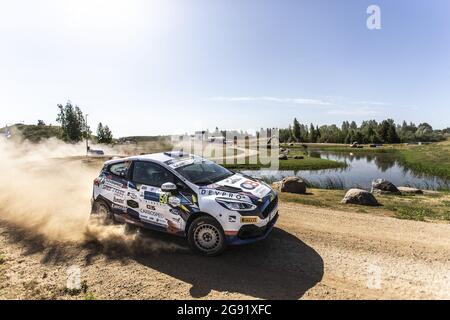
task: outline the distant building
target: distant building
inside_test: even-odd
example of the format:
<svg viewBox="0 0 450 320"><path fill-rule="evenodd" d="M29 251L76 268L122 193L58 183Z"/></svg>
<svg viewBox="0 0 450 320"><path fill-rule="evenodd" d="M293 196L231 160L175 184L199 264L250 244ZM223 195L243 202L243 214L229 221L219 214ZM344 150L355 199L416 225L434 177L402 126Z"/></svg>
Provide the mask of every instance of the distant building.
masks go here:
<svg viewBox="0 0 450 320"><path fill-rule="evenodd" d="M194 135L194 139L200 141L206 141L208 139L208 135L207 131L196 131Z"/></svg>

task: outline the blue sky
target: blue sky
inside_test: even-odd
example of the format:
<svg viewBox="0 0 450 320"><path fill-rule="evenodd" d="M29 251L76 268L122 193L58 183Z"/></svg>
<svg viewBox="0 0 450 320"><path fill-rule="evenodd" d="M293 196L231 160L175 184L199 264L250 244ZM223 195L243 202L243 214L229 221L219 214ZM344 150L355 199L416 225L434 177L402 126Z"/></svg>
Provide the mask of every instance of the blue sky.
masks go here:
<svg viewBox="0 0 450 320"><path fill-rule="evenodd" d="M428 122L437 128L450 126L450 1L397 1L333 0L324 1L214 0L108 1L104 0L42 1L6 1L0 0L0 120L2 124L19 122L34 123L41 118L47 123L56 123L57 104L70 100L88 113L91 128L100 121L109 124L115 136L177 133L215 127L248 130L271 126L287 127L295 116L303 123L327 124L353 120L393 118L398 121ZM366 26L367 6L377 4L381 10L381 30L369 30Z"/></svg>

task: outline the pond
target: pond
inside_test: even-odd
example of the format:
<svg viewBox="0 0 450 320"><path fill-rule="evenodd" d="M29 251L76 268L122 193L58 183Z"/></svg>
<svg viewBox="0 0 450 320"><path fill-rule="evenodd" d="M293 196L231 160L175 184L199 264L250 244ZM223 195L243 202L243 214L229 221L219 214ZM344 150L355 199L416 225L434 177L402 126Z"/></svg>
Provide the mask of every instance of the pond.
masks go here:
<svg viewBox="0 0 450 320"><path fill-rule="evenodd" d="M256 178L260 178L268 182L278 181L288 176L298 176L306 180L310 186L321 188L338 189L346 189L354 187L370 190L373 179L381 178L391 182L397 186L408 186L431 190L444 189L450 188L450 181L429 175L414 173L400 163L394 154L386 153L361 153L318 151L308 151L310 156L339 161L347 163L347 168L316 170L302 170L298 171L286 170L269 170L265 169L255 170L242 170L241 172Z"/></svg>

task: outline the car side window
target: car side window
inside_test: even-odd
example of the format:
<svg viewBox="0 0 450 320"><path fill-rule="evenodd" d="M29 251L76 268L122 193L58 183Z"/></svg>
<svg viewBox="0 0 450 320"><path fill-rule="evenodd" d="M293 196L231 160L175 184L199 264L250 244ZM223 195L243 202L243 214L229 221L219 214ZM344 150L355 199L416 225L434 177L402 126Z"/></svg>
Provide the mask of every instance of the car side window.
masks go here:
<svg viewBox="0 0 450 320"><path fill-rule="evenodd" d="M127 161L128 162L123 162L112 164L109 168L109 170L111 173L120 177L126 178L128 176L128 172L131 164L131 162Z"/></svg>
<svg viewBox="0 0 450 320"><path fill-rule="evenodd" d="M145 161L136 161L134 164L133 175L132 179L135 183L139 183L160 188L163 183L170 182L175 183L176 181L175 176L170 172L166 169L159 165L151 162Z"/></svg>

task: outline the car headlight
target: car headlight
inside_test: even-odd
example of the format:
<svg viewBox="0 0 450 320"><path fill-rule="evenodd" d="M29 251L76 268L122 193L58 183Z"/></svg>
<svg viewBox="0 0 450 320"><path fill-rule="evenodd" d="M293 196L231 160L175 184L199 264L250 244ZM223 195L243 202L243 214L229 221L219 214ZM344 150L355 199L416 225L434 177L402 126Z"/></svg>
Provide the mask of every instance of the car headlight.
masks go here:
<svg viewBox="0 0 450 320"><path fill-rule="evenodd" d="M217 202L224 207L230 210L237 211L249 211L254 210L257 206L253 204L248 202L244 202L236 200L226 199L220 198L216 198L216 202Z"/></svg>

